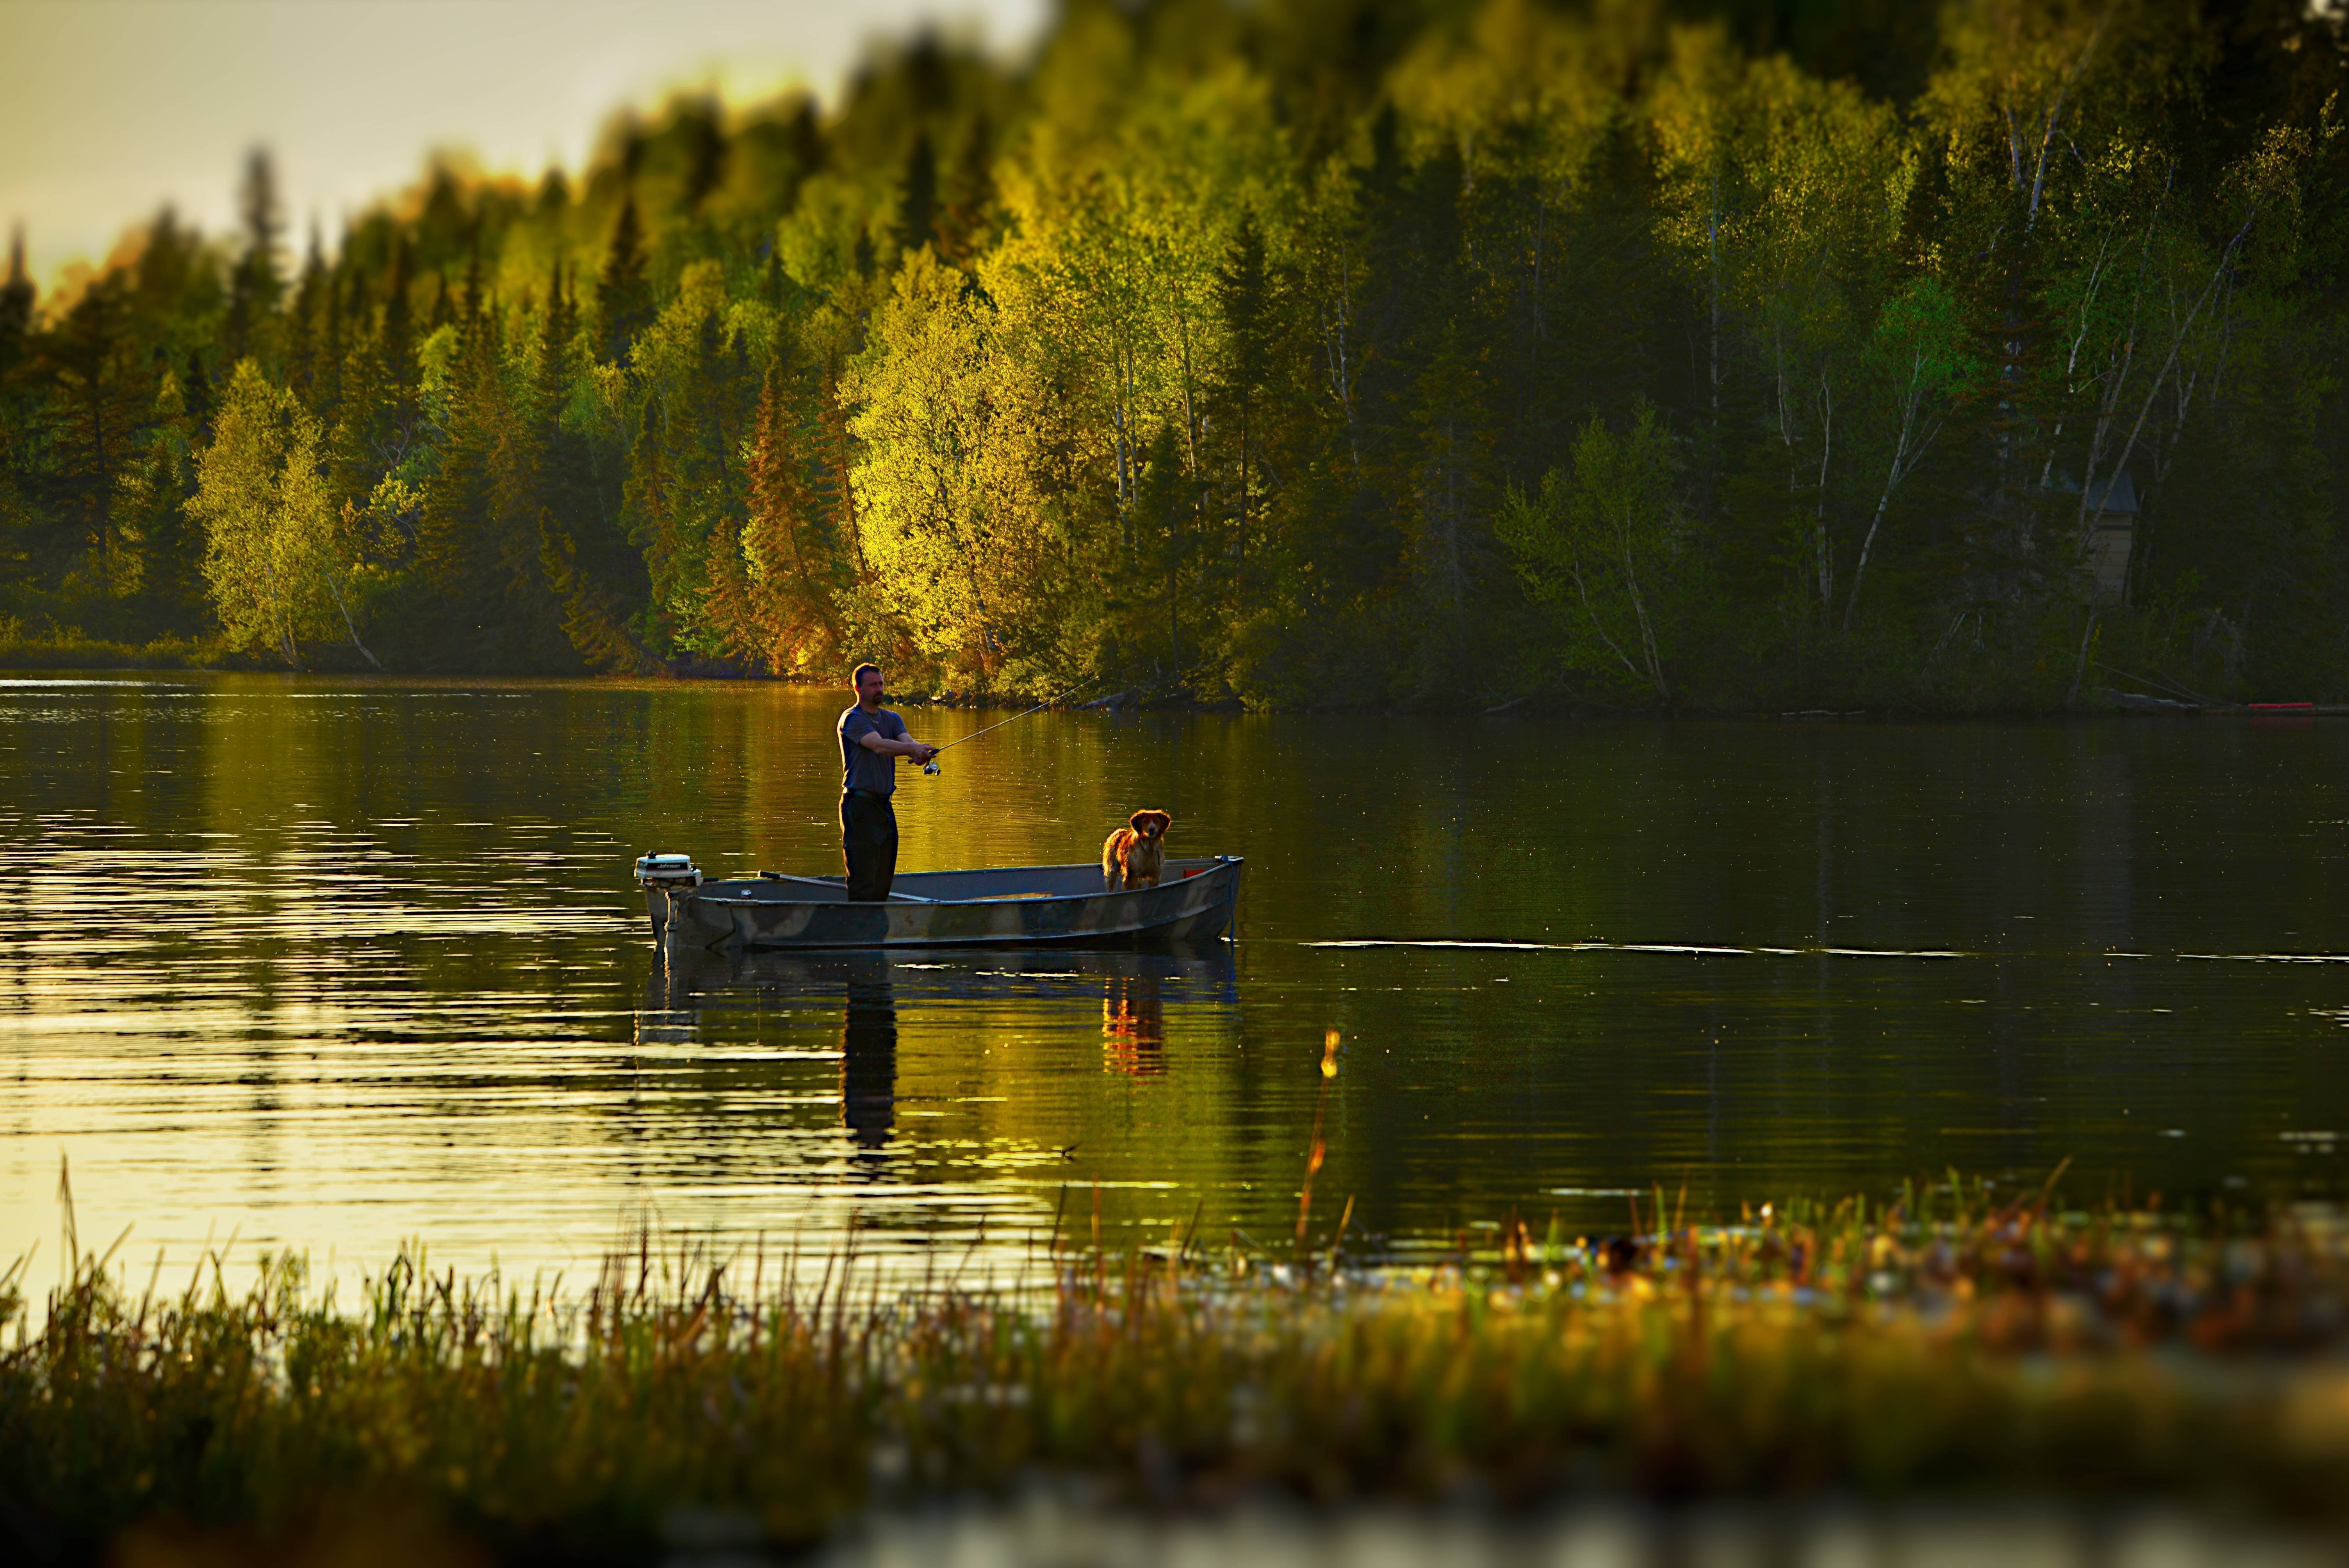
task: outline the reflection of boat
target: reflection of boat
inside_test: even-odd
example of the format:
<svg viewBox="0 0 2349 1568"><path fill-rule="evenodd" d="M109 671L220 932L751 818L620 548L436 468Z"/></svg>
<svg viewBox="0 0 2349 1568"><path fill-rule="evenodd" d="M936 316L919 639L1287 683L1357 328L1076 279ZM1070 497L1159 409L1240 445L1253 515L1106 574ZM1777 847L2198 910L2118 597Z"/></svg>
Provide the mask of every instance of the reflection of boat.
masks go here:
<svg viewBox="0 0 2349 1568"><path fill-rule="evenodd" d="M1210 940L1226 930L1237 895L1243 861L1237 857L1167 861L1159 886L1105 892L1097 863L900 874L886 903L848 903L843 879L761 875L705 882L683 857L647 857L637 864L656 937L692 946L788 949L1115 944Z"/></svg>
<svg viewBox="0 0 2349 1568"><path fill-rule="evenodd" d="M666 1017L684 1016L709 1007L790 1008L810 1002L828 1003L848 986L885 977L899 1005L968 1002L997 1003L1022 997L1061 1005L1094 997L1104 1005L1104 1020L1120 998L1173 985L1167 997L1234 1008L1239 1005L1232 948L1218 943L1133 948L967 951L914 964L854 954L667 946L657 959L644 1006Z"/></svg>
<svg viewBox="0 0 2349 1568"><path fill-rule="evenodd" d="M1136 948L967 949L899 957L874 952L755 950L663 944L648 978L642 1016L700 1038L705 1022L731 1013L802 1019L802 1028L829 1016L840 1018L842 1120L860 1150L875 1157L891 1146L896 1125L900 1022L927 1023L932 1039L967 1040L968 1030L937 1031L936 1022L957 1016L1001 1018L1006 1003L1019 1009L1018 1036L1032 1039L1061 1029L1090 1035L1098 1021L1104 1069L1143 1079L1168 1073L1170 1041L1193 1047L1208 1058L1227 1053L1237 1037L1239 999L1233 947L1216 941L1194 947L1180 944Z"/></svg>

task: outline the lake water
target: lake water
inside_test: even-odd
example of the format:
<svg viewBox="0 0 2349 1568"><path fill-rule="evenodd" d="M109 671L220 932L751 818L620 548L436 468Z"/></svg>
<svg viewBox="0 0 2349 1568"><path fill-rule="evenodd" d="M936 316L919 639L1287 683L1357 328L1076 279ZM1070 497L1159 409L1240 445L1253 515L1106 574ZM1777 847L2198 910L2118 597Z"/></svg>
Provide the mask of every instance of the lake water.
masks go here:
<svg viewBox="0 0 2349 1568"><path fill-rule="evenodd" d="M867 1253L1015 1264L1037 1229L1154 1241L1177 1223L1286 1246L1319 1126L1310 1228L1323 1241L1351 1198L1356 1239L1409 1256L1518 1213L1592 1233L1630 1227L1630 1197L1657 1186L1700 1214L1799 1192L1834 1196L1947 1171L2034 1183L2068 1157L2072 1194L2338 1201L2349 1099L2349 720L2156 720L2085 723L1552 722L1514 715L1452 717L1040 714L947 755L940 779L905 773L903 869L1093 860L1104 832L1145 805L1174 812L1173 851L1248 857L1237 941L1202 953L999 953L659 961L628 868L641 851L689 851L708 871L837 871L835 695L766 685L410 682L195 676L0 678L0 1264L36 1248L31 1278L55 1277L60 1159L68 1159L81 1240L179 1270L212 1246L295 1248L347 1273L420 1237L437 1264L582 1273L628 1225L821 1250L854 1224ZM952 740L1003 715L915 709L916 736Z"/></svg>

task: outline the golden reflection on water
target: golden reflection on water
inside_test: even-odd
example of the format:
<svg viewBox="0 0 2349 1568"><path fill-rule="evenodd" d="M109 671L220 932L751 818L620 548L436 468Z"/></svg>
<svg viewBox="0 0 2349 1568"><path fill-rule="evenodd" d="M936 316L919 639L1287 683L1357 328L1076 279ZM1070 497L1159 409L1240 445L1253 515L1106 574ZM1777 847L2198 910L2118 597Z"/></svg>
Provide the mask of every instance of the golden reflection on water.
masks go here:
<svg viewBox="0 0 2349 1568"><path fill-rule="evenodd" d="M1174 811L1175 850L1250 857L1237 942L1197 952L656 958L626 867L644 850L688 850L714 871L837 869L835 694L757 685L409 682L212 676L0 685L0 1260L39 1245L35 1282L54 1277L58 1160L69 1156L85 1238L136 1222L123 1256L187 1270L205 1245L294 1247L349 1271L420 1236L444 1263L581 1274L627 1224L829 1247L854 1226L868 1254L910 1268L982 1236L988 1267L1029 1267L1028 1236L1097 1188L1111 1235L1153 1236L1175 1221L1285 1236L1315 1146L1316 1216L1358 1199L1354 1233L1403 1253L1516 1210L1619 1225L1622 1191L1687 1183L1700 1204L1848 1189L1951 1166L2023 1180L2064 1158L2093 1190L2337 1196L2349 1079L2347 951L2349 726L2276 732L2212 725L1557 725L1471 718L1042 714L983 738L901 792L905 869L1092 860L1104 831L1144 802ZM914 733L950 740L1004 716L914 709ZM1343 1072L1322 1075L1330 1030L1344 1036Z"/></svg>

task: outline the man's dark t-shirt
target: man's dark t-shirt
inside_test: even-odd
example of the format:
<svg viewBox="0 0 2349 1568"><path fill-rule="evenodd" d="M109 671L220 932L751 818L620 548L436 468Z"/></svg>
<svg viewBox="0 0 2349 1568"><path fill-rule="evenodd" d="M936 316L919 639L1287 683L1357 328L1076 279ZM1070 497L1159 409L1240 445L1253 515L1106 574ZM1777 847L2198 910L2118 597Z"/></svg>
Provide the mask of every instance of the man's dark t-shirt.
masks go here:
<svg viewBox="0 0 2349 1568"><path fill-rule="evenodd" d="M843 762L843 790L866 790L885 796L895 791L895 757L872 751L860 745L860 738L866 733L876 733L885 739L905 739L908 732L901 716L885 708L868 715L861 705L853 705L839 717L838 731Z"/></svg>

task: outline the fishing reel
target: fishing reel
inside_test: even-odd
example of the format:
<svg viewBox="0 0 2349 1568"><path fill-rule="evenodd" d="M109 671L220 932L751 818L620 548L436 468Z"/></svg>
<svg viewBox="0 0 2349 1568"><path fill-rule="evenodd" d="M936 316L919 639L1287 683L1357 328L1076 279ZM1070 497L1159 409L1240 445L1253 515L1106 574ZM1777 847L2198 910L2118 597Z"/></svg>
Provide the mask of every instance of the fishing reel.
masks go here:
<svg viewBox="0 0 2349 1568"><path fill-rule="evenodd" d="M938 776L942 771L937 762L934 759L922 764L921 770L925 775Z"/></svg>

